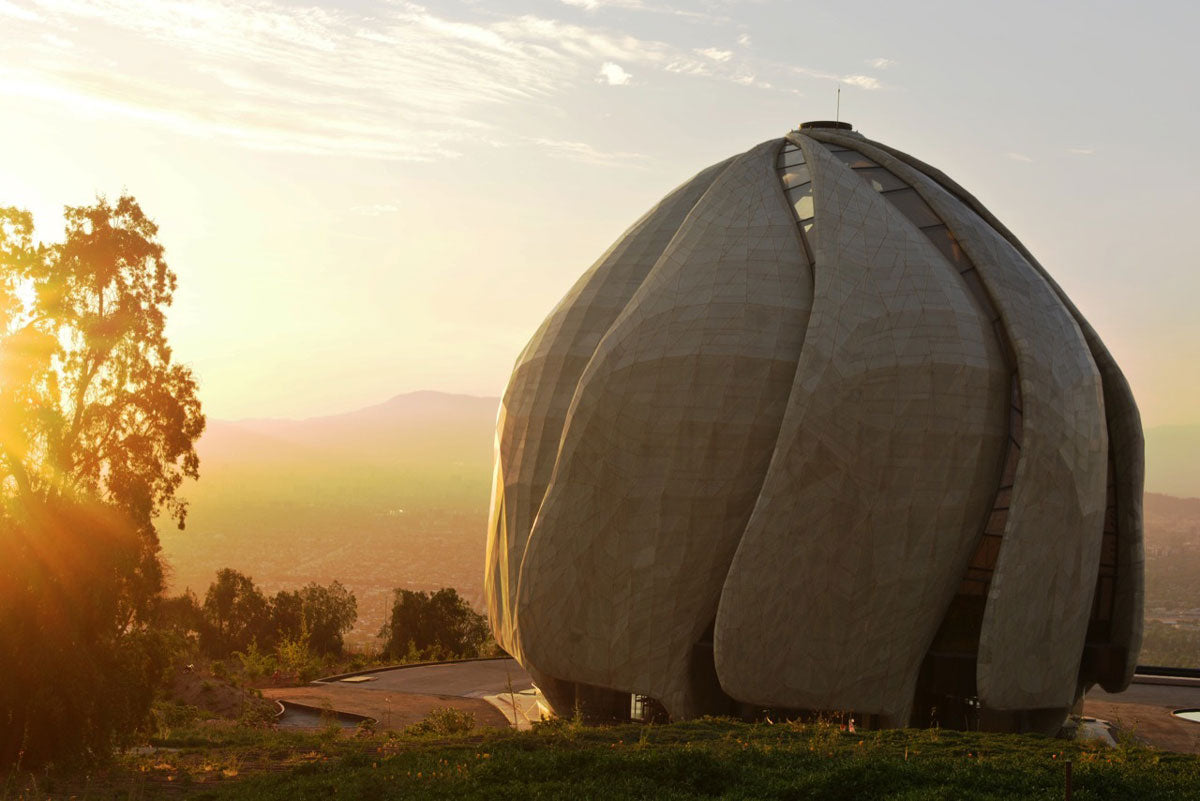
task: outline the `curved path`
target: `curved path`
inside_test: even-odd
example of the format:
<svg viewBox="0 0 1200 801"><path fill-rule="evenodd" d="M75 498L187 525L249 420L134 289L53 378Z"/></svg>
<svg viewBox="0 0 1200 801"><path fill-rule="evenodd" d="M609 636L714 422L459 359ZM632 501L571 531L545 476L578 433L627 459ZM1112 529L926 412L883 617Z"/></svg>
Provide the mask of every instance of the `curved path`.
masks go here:
<svg viewBox="0 0 1200 801"><path fill-rule="evenodd" d="M1120 693L1110 695L1097 686L1087 693L1083 709L1085 715L1109 721L1119 729L1130 732L1139 741L1165 750L1187 753L1200 753L1200 724L1184 720L1171 713L1176 709L1200 706L1200 679L1173 679L1137 674L1132 685Z"/></svg>
<svg viewBox="0 0 1200 801"><path fill-rule="evenodd" d="M527 728L543 714L530 676L514 660L505 658L402 666L319 680L301 687L264 689L263 694L269 698L372 717L382 729L402 729L425 718L433 709L447 706L474 714L477 726ZM1200 678L1167 678L1138 675L1128 690L1114 695L1095 687L1086 696L1083 714L1109 721L1149 745L1172 751L1200 753L1200 725L1172 716L1172 709L1200 706Z"/></svg>
<svg viewBox="0 0 1200 801"><path fill-rule="evenodd" d="M403 666L320 680L301 687L265 689L262 694L268 698L368 716L378 720L380 728L398 730L422 720L435 708L450 707L474 714L477 727L513 726L523 730L540 717L531 678L514 660L505 658Z"/></svg>

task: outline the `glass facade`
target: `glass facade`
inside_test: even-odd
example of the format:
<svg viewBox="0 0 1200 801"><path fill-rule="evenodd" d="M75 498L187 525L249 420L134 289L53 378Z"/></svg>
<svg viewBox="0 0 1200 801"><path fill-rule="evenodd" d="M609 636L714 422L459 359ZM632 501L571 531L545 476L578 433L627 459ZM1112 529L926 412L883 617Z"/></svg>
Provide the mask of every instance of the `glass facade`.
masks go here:
<svg viewBox="0 0 1200 801"><path fill-rule="evenodd" d="M777 159L777 168L785 194L800 226L805 248L811 261L812 255L811 238L814 232L815 211L810 171L805 162L803 151L791 141L786 141Z"/></svg>

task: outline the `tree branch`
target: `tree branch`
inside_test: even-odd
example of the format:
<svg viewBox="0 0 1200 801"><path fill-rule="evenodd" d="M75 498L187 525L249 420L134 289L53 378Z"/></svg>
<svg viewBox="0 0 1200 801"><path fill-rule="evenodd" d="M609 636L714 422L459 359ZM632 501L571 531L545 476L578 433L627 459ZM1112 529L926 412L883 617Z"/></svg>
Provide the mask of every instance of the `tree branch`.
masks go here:
<svg viewBox="0 0 1200 801"><path fill-rule="evenodd" d="M22 461L18 459L6 448L3 449L4 457L15 480L23 500L27 502L33 499L33 491L28 471Z"/></svg>

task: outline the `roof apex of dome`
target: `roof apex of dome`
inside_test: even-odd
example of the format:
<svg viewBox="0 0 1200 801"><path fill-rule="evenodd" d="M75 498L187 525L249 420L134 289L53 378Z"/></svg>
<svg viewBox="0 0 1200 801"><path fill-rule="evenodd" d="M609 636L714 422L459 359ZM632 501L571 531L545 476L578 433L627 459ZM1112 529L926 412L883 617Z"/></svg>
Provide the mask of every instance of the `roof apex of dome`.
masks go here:
<svg viewBox="0 0 1200 801"><path fill-rule="evenodd" d="M800 123L799 130L814 129L832 129L848 131L852 131L853 127L851 123L838 121L819 120Z"/></svg>

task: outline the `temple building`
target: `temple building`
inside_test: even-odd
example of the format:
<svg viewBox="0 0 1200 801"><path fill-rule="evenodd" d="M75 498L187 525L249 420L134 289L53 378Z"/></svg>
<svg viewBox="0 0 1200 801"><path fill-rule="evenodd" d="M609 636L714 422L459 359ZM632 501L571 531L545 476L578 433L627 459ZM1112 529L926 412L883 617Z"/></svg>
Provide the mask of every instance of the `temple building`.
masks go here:
<svg viewBox="0 0 1200 801"><path fill-rule="evenodd" d="M1143 594L1142 518L1143 442L1139 416L1127 382L1096 333L1030 252L968 192L934 167L855 132L845 123L813 122L703 170L666 196L611 246L550 313L518 359L500 408L486 570L489 616L496 638L529 671L555 712L598 720L850 713L865 725L1054 731L1088 686L1119 692L1131 681L1141 642Z"/></svg>

